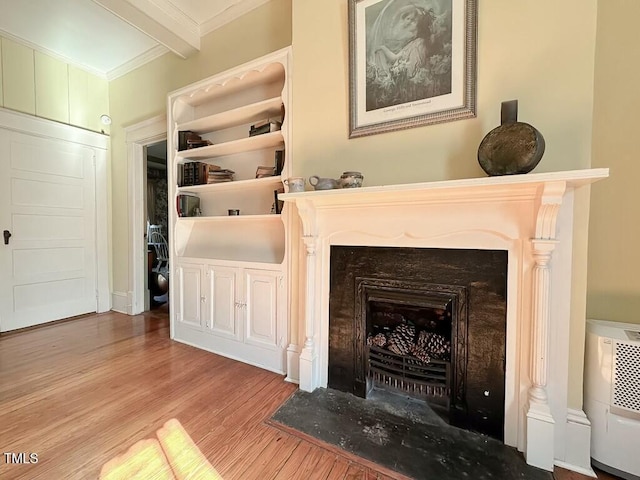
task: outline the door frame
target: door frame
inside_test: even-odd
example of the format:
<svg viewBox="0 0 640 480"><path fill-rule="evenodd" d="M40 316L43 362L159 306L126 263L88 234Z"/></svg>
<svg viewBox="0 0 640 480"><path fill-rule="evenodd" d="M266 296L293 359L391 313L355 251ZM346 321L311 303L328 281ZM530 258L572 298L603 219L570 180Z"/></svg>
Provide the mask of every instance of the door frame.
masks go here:
<svg viewBox="0 0 640 480"><path fill-rule="evenodd" d="M128 176L129 236L129 283L130 289L128 293L127 309L126 313L130 315L136 315L145 311L145 276L146 248L144 235L146 231L145 176L145 147L167 139L167 120L165 114L161 114L125 128L127 151Z"/></svg>
<svg viewBox="0 0 640 480"><path fill-rule="evenodd" d="M109 255L110 251L108 190L107 186L108 170L108 160L110 153L110 139L108 135L95 132L22 113L0 108L0 128L52 140L60 140L93 148L95 153L95 222L96 244L96 312L101 313L111 310L111 300L109 278Z"/></svg>

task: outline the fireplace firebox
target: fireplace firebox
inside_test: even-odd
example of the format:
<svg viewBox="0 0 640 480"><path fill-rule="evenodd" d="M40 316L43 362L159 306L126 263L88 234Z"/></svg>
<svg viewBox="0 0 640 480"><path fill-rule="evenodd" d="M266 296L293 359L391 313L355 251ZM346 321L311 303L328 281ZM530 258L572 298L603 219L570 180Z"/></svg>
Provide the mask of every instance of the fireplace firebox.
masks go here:
<svg viewBox="0 0 640 480"><path fill-rule="evenodd" d="M441 411L446 412L453 408L464 409L466 358L466 335L467 313L466 288L453 285L419 283L400 280L393 280L357 277L356 282L354 340L356 367L356 389L361 390L361 384L367 393L375 386L392 389L427 401Z"/></svg>
<svg viewBox="0 0 640 480"><path fill-rule="evenodd" d="M503 439L504 419L504 370L506 323L506 278L507 256L503 251L333 246L331 250L331 269L329 335L329 386L365 398L372 388L390 389L425 401L450 424Z"/></svg>

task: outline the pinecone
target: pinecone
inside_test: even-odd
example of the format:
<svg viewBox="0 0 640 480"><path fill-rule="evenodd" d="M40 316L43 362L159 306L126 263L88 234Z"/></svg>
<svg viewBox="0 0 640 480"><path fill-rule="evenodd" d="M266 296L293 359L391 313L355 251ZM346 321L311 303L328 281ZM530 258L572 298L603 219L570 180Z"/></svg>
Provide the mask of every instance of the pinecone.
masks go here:
<svg viewBox="0 0 640 480"><path fill-rule="evenodd" d="M432 333L428 333L428 337L424 345L419 344L431 357L440 360L450 361L451 347L450 341L440 334Z"/></svg>
<svg viewBox="0 0 640 480"><path fill-rule="evenodd" d="M424 348L417 345L414 345L411 349L411 354L418 359L424 363L429 363L431 360L430 356Z"/></svg>
<svg viewBox="0 0 640 480"><path fill-rule="evenodd" d="M416 343L417 346L423 349L425 349L429 341L429 337L431 336L431 332L429 332L425 330L421 330L419 333Z"/></svg>
<svg viewBox="0 0 640 480"><path fill-rule="evenodd" d="M387 342L387 340L386 336L382 333L379 333L374 336L370 334L368 335L367 340L367 345L370 346L376 346L381 348L385 346Z"/></svg>
<svg viewBox="0 0 640 480"><path fill-rule="evenodd" d="M387 348L394 353L398 355L408 355L414 343L415 333L415 328L409 325L401 324L390 334Z"/></svg>

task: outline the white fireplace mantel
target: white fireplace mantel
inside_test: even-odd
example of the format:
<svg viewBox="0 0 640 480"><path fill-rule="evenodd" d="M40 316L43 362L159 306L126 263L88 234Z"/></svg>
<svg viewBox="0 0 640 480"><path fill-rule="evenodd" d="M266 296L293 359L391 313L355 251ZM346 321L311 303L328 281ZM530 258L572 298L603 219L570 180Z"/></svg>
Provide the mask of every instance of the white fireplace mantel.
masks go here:
<svg viewBox="0 0 640 480"><path fill-rule="evenodd" d="M608 169L584 170L319 191L281 194L279 199L295 203L302 223L306 260L301 277L305 279L304 314L299 326L303 343L301 352L293 338L289 352L299 352L299 383L301 389L308 391L327 386L328 360L330 247L334 245L507 250L508 254L507 281L507 333L505 383L505 443L524 452L528 463L552 471L554 463L585 473L593 473L589 464L589 424L583 413L568 408L569 342L572 290L571 280L575 189L607 177Z"/></svg>

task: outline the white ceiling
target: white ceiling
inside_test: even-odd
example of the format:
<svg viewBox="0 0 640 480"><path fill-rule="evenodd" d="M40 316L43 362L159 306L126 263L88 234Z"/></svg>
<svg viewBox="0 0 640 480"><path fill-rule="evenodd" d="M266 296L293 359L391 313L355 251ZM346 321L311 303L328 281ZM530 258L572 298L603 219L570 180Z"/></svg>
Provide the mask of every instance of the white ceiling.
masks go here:
<svg viewBox="0 0 640 480"><path fill-rule="evenodd" d="M201 37L230 21L265 3L270 0L0 0L0 35L109 79L115 78L169 51L186 58L199 50Z"/></svg>

